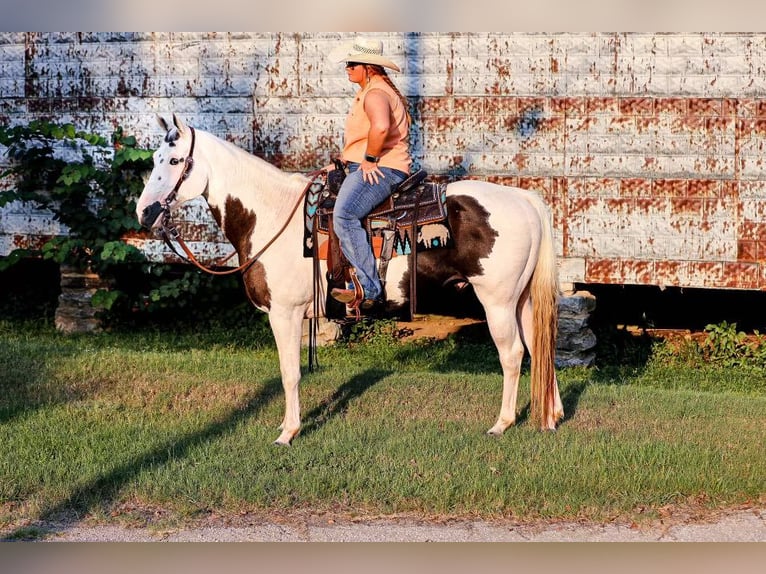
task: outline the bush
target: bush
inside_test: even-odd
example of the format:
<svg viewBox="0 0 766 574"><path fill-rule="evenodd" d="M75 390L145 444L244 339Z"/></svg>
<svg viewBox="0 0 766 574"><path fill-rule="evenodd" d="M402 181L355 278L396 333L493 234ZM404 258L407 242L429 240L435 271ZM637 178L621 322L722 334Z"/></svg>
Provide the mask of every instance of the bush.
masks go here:
<svg viewBox="0 0 766 574"><path fill-rule="evenodd" d="M142 189L144 172L151 167L152 150L138 148L134 137L124 135L121 128L116 129L109 144L102 136L78 131L70 124L61 125L43 121L35 121L26 126L0 127L0 144L6 146L11 165L0 177L10 178L14 186L0 193L0 207L11 201L31 202L52 212L57 220L66 225L70 232L67 236L53 237L44 242L40 250L15 250L0 265L0 270L27 256L38 256L82 269L91 268L100 274L108 274L110 265L143 260L142 254L135 248L122 242L121 237L140 228L135 216L135 199Z"/></svg>
<svg viewBox="0 0 766 574"><path fill-rule="evenodd" d="M134 137L125 135L121 127L116 128L109 141L101 136L76 130L74 125L35 121L26 126L0 127L0 144L4 144L11 166L0 174L0 178L11 182L10 188L0 192L0 208L12 201L30 202L53 213L56 219L67 226L70 232L67 236L47 238L38 249L17 249L6 257L0 257L0 273L5 273L20 262L36 259L96 271L110 286L95 293L91 304L101 309L102 322L106 328L132 327L154 323L174 325L180 322L222 322L228 325L260 325L264 318L253 319L256 314L245 297L239 277L211 277L187 266L150 263L139 250L123 241L125 234L138 231L140 227L135 215L136 200L143 188L144 175L151 169L153 151L139 147Z"/></svg>
<svg viewBox="0 0 766 574"><path fill-rule="evenodd" d="M700 337L691 336L657 343L653 346L652 361L656 364L694 366L711 365L725 368L746 366L762 368L766 366L766 338L757 331L750 335L737 330L737 324L724 321L718 324L708 324Z"/></svg>

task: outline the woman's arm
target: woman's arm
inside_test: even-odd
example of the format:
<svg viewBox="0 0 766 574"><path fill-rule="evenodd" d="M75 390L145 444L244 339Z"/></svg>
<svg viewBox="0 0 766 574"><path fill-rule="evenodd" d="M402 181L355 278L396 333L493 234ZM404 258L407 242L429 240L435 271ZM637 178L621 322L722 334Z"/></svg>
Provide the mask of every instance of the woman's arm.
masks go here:
<svg viewBox="0 0 766 574"><path fill-rule="evenodd" d="M382 90L371 90L364 99L364 109L370 122L370 127L367 140L366 155L380 157L391 123L391 109L388 96ZM365 180L369 177L371 181L378 182L378 176L385 177L379 169L376 162L372 162L365 159L360 166Z"/></svg>

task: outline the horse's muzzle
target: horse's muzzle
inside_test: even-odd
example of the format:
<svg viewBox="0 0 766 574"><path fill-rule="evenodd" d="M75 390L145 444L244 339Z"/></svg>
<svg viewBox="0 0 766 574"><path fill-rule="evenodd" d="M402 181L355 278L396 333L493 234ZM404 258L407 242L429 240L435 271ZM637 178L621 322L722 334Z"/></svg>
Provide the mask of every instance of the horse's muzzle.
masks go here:
<svg viewBox="0 0 766 574"><path fill-rule="evenodd" d="M147 229L151 229L154 225L157 219L163 211L163 208L159 200L145 207L141 215L140 220L141 225Z"/></svg>

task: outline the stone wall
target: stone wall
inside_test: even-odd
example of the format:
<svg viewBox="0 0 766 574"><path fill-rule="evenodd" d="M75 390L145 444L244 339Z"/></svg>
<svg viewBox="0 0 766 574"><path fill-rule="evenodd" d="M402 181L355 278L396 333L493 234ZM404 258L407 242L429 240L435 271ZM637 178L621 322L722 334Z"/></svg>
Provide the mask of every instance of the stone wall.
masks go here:
<svg viewBox="0 0 766 574"><path fill-rule="evenodd" d="M403 72L392 77L412 101L416 163L436 175L485 179L540 190L553 208L562 282L756 289L766 289L766 194L762 154L766 137L766 34L742 33L380 33L386 52L401 63ZM288 171L308 171L324 164L339 147L343 122L353 89L341 65L328 61L329 52L352 35L325 33L0 33L0 122L14 124L45 117L106 134L119 124L150 148L159 142L153 114L176 111L188 122L230 140ZM45 233L61 232L50 218L17 203L0 208L0 255ZM227 249L203 207L195 205L187 213L200 250L216 255ZM137 241L153 258L167 255L161 244L145 236Z"/></svg>

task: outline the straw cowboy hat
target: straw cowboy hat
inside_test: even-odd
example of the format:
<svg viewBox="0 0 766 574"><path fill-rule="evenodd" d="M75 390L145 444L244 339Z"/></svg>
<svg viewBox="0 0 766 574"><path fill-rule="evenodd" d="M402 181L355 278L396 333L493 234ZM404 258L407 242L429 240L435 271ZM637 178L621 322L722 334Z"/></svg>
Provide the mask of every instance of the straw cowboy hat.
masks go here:
<svg viewBox="0 0 766 574"><path fill-rule="evenodd" d="M337 62L353 62L377 65L389 68L400 73L400 68L394 63L383 55L383 41L358 37L354 41L347 44L332 52L332 59Z"/></svg>

